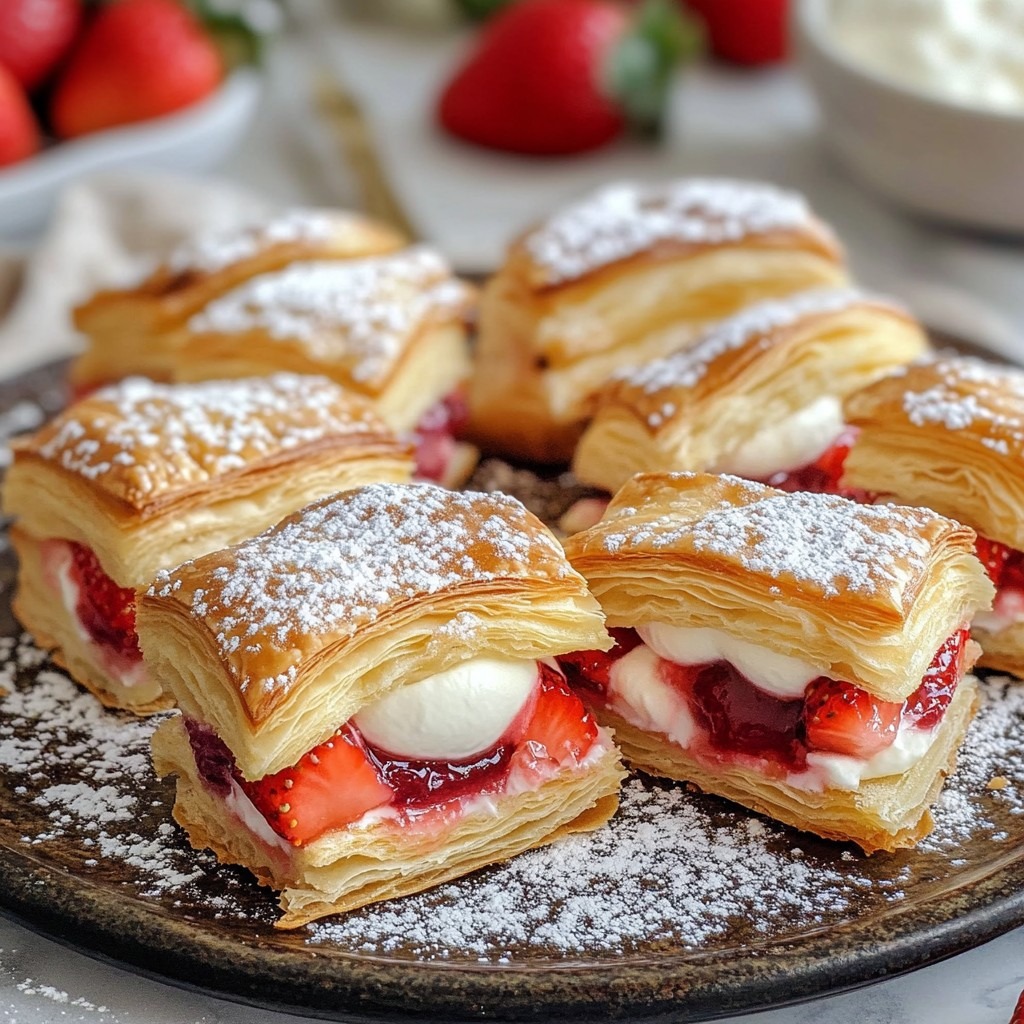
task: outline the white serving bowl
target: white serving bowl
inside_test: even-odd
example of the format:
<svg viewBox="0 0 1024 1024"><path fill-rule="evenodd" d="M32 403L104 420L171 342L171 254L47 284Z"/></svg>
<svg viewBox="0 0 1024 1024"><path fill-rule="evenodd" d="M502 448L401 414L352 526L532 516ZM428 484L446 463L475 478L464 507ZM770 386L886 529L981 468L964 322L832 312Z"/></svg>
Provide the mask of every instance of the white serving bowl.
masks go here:
<svg viewBox="0 0 1024 1024"><path fill-rule="evenodd" d="M27 236L43 227L57 194L65 186L88 175L117 168L132 169L147 168L184 172L204 170L216 165L236 146L257 109L261 85L258 73L250 69L240 69L231 74L213 95L181 112L59 143L30 159L0 170L0 237L9 239Z"/></svg>
<svg viewBox="0 0 1024 1024"><path fill-rule="evenodd" d="M846 55L829 35L830 15L835 0L797 0L793 17L799 60L818 99L826 142L858 178L886 196L915 211L962 225L1001 232L1024 233L1024 115L969 108L883 78Z"/></svg>

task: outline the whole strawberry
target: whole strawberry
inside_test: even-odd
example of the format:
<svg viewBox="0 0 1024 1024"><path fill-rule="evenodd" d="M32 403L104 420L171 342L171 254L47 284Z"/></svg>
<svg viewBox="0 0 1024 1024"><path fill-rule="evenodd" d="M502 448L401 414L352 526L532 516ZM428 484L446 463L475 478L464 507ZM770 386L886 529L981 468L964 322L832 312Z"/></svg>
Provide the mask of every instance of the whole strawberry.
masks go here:
<svg viewBox="0 0 1024 1024"><path fill-rule="evenodd" d="M437 109L440 122L453 135L486 147L534 155L560 155L586 151L605 145L632 125L650 134L658 131L672 67L694 40L671 0L652 0L633 10L610 0L523 0L501 11L482 31L477 47L444 90Z"/></svg>
<svg viewBox="0 0 1024 1024"><path fill-rule="evenodd" d="M57 135L67 138L164 115L193 104L214 91L224 75L220 53L194 16L178 0L117 0L99 11L72 56L57 86L50 114Z"/></svg>
<svg viewBox="0 0 1024 1024"><path fill-rule="evenodd" d="M15 163L34 154L39 148L39 128L22 86L4 66L0 65L0 167Z"/></svg>
<svg viewBox="0 0 1024 1024"><path fill-rule="evenodd" d="M784 60L787 54L788 0L686 0L689 7L702 19L711 50L717 56L734 63L746 65L760 65Z"/></svg>
<svg viewBox="0 0 1024 1024"><path fill-rule="evenodd" d="M1024 992L1022 992L1015 1009L1009 1024L1024 1024Z"/></svg>
<svg viewBox="0 0 1024 1024"><path fill-rule="evenodd" d="M40 85L68 51L79 29L82 18L81 0L1 0L0 5L0 63L29 91Z"/></svg>

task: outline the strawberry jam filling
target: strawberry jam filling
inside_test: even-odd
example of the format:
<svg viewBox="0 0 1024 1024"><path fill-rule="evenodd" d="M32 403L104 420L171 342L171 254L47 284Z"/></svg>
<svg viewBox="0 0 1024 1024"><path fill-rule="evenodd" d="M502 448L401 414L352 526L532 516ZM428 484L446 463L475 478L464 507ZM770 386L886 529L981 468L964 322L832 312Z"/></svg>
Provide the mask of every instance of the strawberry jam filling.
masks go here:
<svg viewBox="0 0 1024 1024"><path fill-rule="evenodd" d="M141 653L135 628L135 590L128 588L121 588L104 572L91 549L75 542L68 542L71 553L70 576L77 588L77 598L74 611L87 634L98 645L110 649L129 661L141 661Z"/></svg>
<svg viewBox="0 0 1024 1024"><path fill-rule="evenodd" d="M207 726L191 720L185 722L198 772L208 786L223 797L237 784L277 835L297 847L355 822L372 810L405 824L436 810L455 811L474 797L535 788L560 768L579 765L599 738L596 723L559 670L539 662L535 701L528 718L516 720L491 748L462 761L418 760L397 757L368 744L352 720L341 727L332 738L305 754L296 764L255 781L244 781L227 746Z"/></svg>
<svg viewBox="0 0 1024 1024"><path fill-rule="evenodd" d="M916 690L903 702L883 701L851 683L822 676L812 679L800 697L781 697L758 686L728 661L722 660L696 665L684 665L656 657L656 680L683 702L692 733L683 747L712 762L754 764L766 774L781 777L799 775L810 768L809 755L841 755L867 762L893 745L902 728L930 732L939 725L964 673L964 647L969 632L962 628L951 635L939 649ZM643 643L634 630L615 630L616 647L610 652L579 652L558 658L572 686L630 719L629 707L622 704L616 689L615 665Z"/></svg>
<svg viewBox="0 0 1024 1024"><path fill-rule="evenodd" d="M760 481L785 492L809 492L835 494L865 503L871 500L867 491L841 487L840 482L845 461L857 436L857 429L852 427L844 430L831 446L814 461L802 467L775 473Z"/></svg>
<svg viewBox="0 0 1024 1024"><path fill-rule="evenodd" d="M465 395L457 388L427 410L414 429L412 439L415 446L415 473L418 478L438 482L444 482L448 469L455 455L458 435L464 428L468 420L468 408Z"/></svg>
<svg viewBox="0 0 1024 1024"><path fill-rule="evenodd" d="M976 553L986 570L996 589L992 612L978 614L975 619L976 624L994 633L1024 620L1024 552L979 535L976 542Z"/></svg>

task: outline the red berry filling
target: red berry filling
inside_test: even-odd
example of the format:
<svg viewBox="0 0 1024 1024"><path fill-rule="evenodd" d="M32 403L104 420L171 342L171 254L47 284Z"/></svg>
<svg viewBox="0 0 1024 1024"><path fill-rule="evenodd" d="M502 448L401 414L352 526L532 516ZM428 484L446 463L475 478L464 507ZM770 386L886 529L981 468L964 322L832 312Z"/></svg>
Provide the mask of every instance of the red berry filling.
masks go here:
<svg viewBox="0 0 1024 1024"><path fill-rule="evenodd" d="M95 643L112 649L129 660L141 661L141 653L135 628L135 590L128 588L121 588L104 572L92 550L76 542L68 542L72 555L71 577L79 589L75 611L82 625Z"/></svg>
<svg viewBox="0 0 1024 1024"><path fill-rule="evenodd" d="M1000 590L1024 590L1024 552L979 535L976 541L976 553L989 575L994 585Z"/></svg>
<svg viewBox="0 0 1024 1024"><path fill-rule="evenodd" d="M457 436L464 428L468 420L468 407L464 394L459 390L455 390L427 410L413 431L413 440L415 444L416 476L423 479L439 482L443 481L455 450Z"/></svg>
<svg viewBox="0 0 1024 1024"><path fill-rule="evenodd" d="M308 752L296 764L252 783L240 778L227 747L204 726L186 723L198 770L209 786L224 795L226 757L234 777L276 833L297 847L353 822L375 808L390 807L400 812L434 808L466 797L502 791L514 767L519 775L530 772L538 783L559 766L575 764L584 758L598 736L598 726L558 671L540 663L537 699L526 723L516 721L494 747L464 762L401 759L368 746L353 724L345 724L330 740Z"/></svg>
<svg viewBox="0 0 1024 1024"><path fill-rule="evenodd" d="M846 459L857 435L857 428L846 428L831 446L813 462L803 467L773 474L762 482L786 492L809 492L835 494L863 502L871 501L868 492L855 489L841 488L839 484Z"/></svg>
<svg viewBox="0 0 1024 1024"><path fill-rule="evenodd" d="M940 723L964 672L964 649L969 631L961 628L941 645L917 690L903 702L885 702L849 682L822 677L812 680L801 697L784 700L759 688L726 660L690 667L660 659L659 667L663 680L684 695L701 737L695 746L715 755L753 757L793 773L806 769L808 752L839 753L867 760L893 744L901 723L928 730ZM573 684L603 698L607 696L612 665L640 642L633 631L617 631L625 640L610 652L580 652L559 658Z"/></svg>

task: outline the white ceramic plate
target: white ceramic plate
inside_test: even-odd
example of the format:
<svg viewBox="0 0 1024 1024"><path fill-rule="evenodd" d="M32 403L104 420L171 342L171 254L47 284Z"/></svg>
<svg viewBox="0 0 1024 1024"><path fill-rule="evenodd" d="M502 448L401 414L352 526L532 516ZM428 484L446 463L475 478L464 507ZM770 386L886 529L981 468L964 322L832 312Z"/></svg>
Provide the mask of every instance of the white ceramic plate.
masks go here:
<svg viewBox="0 0 1024 1024"><path fill-rule="evenodd" d="M30 234L42 227L61 188L93 173L120 168L149 168L181 172L200 171L216 165L235 147L256 112L261 87L259 74L249 68L235 71L213 96L179 113L135 125L113 129L55 145L29 160L0 171L0 237L11 239Z"/></svg>

